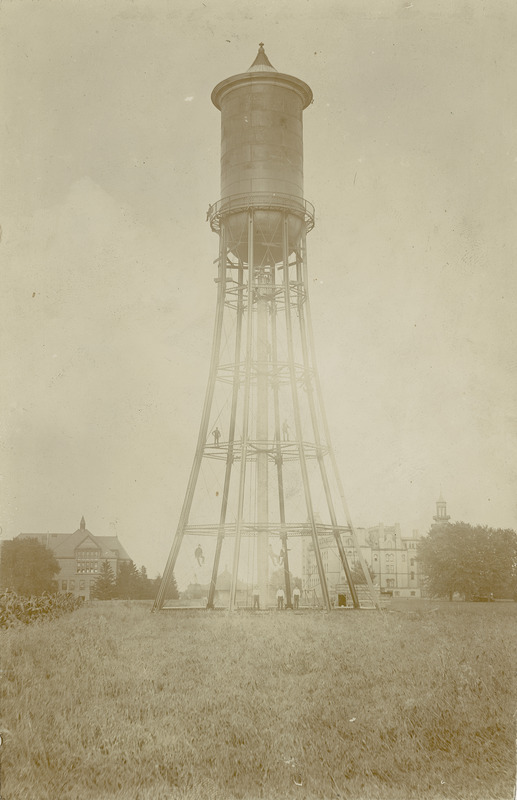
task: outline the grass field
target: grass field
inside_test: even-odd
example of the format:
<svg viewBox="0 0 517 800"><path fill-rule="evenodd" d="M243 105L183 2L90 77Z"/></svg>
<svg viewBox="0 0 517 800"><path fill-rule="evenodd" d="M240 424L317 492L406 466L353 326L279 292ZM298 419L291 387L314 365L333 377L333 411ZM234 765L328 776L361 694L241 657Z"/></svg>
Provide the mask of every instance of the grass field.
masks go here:
<svg viewBox="0 0 517 800"><path fill-rule="evenodd" d="M2 800L229 800L233 798L325 798L399 800L446 798L458 800L512 799L515 785L515 639L517 604L401 604L389 613L358 611L260 614L179 611L150 615L148 606L136 603L98 602L52 622L14 628L1 633L2 661Z"/></svg>

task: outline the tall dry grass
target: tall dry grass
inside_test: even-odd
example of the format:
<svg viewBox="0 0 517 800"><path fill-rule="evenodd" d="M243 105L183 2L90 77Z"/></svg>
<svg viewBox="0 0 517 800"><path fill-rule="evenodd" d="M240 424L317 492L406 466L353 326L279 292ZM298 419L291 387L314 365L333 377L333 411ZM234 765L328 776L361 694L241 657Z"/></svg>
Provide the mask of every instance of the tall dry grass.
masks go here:
<svg viewBox="0 0 517 800"><path fill-rule="evenodd" d="M52 623L10 629L1 634L3 675L1 684L4 743L2 747L2 800L193 800L241 798L341 798L493 800L513 797L515 736L513 725L516 605L441 604L438 610L380 615L375 612L237 614L186 612L151 614L145 605L111 602L85 607Z"/></svg>

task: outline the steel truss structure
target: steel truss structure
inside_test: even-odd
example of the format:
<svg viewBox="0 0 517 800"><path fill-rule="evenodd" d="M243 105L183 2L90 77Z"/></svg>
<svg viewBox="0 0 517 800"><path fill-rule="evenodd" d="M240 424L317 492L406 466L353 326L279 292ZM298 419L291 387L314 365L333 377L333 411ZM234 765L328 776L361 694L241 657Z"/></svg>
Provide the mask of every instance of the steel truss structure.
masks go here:
<svg viewBox="0 0 517 800"><path fill-rule="evenodd" d="M285 194L257 192L223 199L209 208L207 217L213 231L219 235L219 255L217 261L217 300L210 369L195 454L174 540L153 609L162 609L185 535L215 537L207 608L214 608L223 542L233 539L229 610L237 608L237 591L242 538L253 537L256 548L256 580L263 598L268 596L268 553L271 537L278 537L282 547L284 579L288 608L291 598L288 546L290 537L311 537L324 606L330 611L331 601L320 546L320 537L333 535L355 609L360 605L341 536L351 539L375 606L379 605L349 512L329 432L317 367L309 298L305 235L314 227L314 208L305 200ZM203 464L210 462L219 470L218 520L193 522L191 516L196 494L200 492L200 471ZM292 487L301 489L302 500L291 501ZM214 421L224 429L210 442ZM322 498L324 509L315 507L315 497ZM224 399L217 405L214 400L217 393Z"/></svg>

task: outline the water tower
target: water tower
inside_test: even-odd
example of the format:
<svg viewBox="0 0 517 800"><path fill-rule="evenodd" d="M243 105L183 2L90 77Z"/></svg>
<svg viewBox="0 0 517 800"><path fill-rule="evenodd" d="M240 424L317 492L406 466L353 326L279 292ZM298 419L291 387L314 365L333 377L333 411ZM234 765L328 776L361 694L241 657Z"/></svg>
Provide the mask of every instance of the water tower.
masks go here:
<svg viewBox="0 0 517 800"><path fill-rule="evenodd" d="M195 454L174 540L153 609L163 607L169 583L182 548L197 546L198 570L210 570L206 606L213 609L218 592L222 547L227 547L230 578L227 604L231 611L239 606L240 585L255 584L264 607L271 602L270 575L275 565L282 570L288 608L291 604L289 557L291 541L306 536L316 568L321 603L330 611L331 600L320 542L333 537L354 607L360 607L342 535L362 568L373 599L374 591L349 514L330 439L316 363L308 290L306 235L314 226L314 208L303 197L303 112L312 102L312 90L303 80L277 71L270 63L261 44L256 59L248 70L217 83L211 99L221 114L221 199L208 208L207 220L219 239L216 312L209 376ZM213 488L201 474L205 468ZM243 554L243 542L247 542L247 561Z"/></svg>

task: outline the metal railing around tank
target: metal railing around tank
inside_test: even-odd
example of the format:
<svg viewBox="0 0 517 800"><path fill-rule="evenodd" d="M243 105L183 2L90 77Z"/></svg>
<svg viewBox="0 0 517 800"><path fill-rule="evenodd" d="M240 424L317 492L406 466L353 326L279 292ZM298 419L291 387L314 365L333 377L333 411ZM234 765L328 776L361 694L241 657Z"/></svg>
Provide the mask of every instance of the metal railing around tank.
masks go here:
<svg viewBox="0 0 517 800"><path fill-rule="evenodd" d="M283 211L288 211L304 219L307 232L311 231L315 224L315 210L313 205L307 200L288 194L264 192L253 192L249 193L234 195L224 198L209 206L207 213L207 218L213 231L219 233L221 219L229 215L252 209Z"/></svg>

